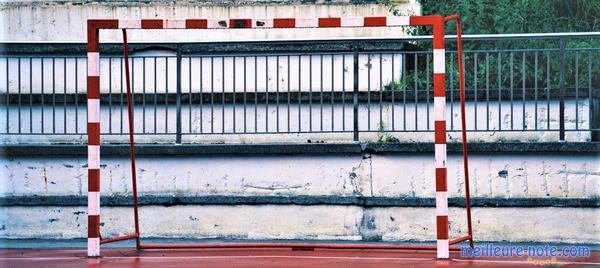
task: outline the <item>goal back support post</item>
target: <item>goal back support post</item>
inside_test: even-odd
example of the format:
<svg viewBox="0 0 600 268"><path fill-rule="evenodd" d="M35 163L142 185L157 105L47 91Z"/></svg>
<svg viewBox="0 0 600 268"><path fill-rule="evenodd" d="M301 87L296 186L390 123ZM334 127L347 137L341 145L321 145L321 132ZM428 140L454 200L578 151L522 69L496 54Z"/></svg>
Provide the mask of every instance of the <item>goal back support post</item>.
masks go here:
<svg viewBox="0 0 600 268"><path fill-rule="evenodd" d="M462 45L459 15L447 16L433 15L429 16L403 16L346 18L342 17L312 18L237 19L191 19L179 20L145 19L127 20L117 19L89 19L87 27L87 42L88 74L87 80L88 114L88 234L87 257L100 257L100 245L116 241L136 239L136 249L202 248L279 247L307 248L372 249L428 249L437 251L437 257L441 259L449 258L449 250L458 250L453 244L468 240L473 248L473 237L472 233L468 173L464 87L462 60ZM406 245L343 244L291 243L230 243L208 244L142 244L141 240L138 216L137 187L135 172L135 152L133 128L133 118L129 75L126 33L126 29L188 29L192 30L213 29L313 28L364 27L404 27L406 26L429 26L433 28L433 76L434 100L435 185L436 185L435 207L437 242L435 246ZM100 111L100 54L99 31L105 29L122 29L124 39L124 55L126 79L130 145L134 207L134 222L135 230L133 234L103 239L100 233ZM452 240L449 239L448 227L447 163L446 140L445 38L444 24L450 20L457 20L458 63L460 94L463 155L468 234Z"/></svg>

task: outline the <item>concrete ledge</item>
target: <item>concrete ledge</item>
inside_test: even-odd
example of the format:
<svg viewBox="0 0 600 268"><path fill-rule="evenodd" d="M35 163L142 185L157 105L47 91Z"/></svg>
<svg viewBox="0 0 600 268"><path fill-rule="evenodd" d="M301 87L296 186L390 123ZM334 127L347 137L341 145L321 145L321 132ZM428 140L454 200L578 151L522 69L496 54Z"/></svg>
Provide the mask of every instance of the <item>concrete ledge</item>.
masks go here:
<svg viewBox="0 0 600 268"><path fill-rule="evenodd" d="M363 241L430 241L435 238L435 209L426 207L383 207L363 208L355 206L343 206L321 205L309 206L287 205L184 205L180 206L140 206L140 227L143 238L173 238L262 239L342 240ZM597 221L598 210L593 208L514 208L473 208L473 226L476 241L574 243L597 244L600 240L597 235L600 231ZM0 238L9 239L58 239L81 238L87 236L86 206L57 207L39 206L0 207L0 218L4 227L0 229ZM101 221L102 236L107 237L127 234L133 232L132 211L131 207L103 207ZM450 219L449 237L455 238L467 232L465 209L450 207L449 211Z"/></svg>
<svg viewBox="0 0 600 268"><path fill-rule="evenodd" d="M158 196L146 195L139 198L139 205L160 205L164 206L187 205L348 205L364 207L435 207L435 198L408 197L375 197L353 196L229 196L219 195L197 196ZM587 207L596 208L600 207L600 198L480 198L471 198L472 207ZM87 202L87 196L16 196L12 197L0 197L0 206L85 206ZM101 202L103 206L132 206L132 196L101 196ZM465 198L450 197L449 205L455 207L465 207Z"/></svg>
<svg viewBox="0 0 600 268"><path fill-rule="evenodd" d="M164 144L136 144L136 155L201 155L224 154L351 154L372 153L376 154L397 153L434 153L434 143L360 143L314 143L292 144L186 144L182 145ZM510 142L508 143L469 143L469 152L476 153L480 152L485 153L493 152L504 153L561 153L600 154L600 142L540 142L532 143ZM8 157L21 156L87 156L87 145L63 144L20 144L18 145L0 145L0 153ZM108 144L102 146L102 156L129 156L129 145L125 144L116 145ZM463 151L460 143L449 143L447 147L448 152L455 153Z"/></svg>

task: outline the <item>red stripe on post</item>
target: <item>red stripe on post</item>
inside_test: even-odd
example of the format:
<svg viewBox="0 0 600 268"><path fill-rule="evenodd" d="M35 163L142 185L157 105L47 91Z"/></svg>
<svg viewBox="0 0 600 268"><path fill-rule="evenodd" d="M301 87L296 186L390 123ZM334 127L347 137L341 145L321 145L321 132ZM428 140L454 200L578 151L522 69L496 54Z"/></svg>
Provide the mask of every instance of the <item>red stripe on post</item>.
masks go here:
<svg viewBox="0 0 600 268"><path fill-rule="evenodd" d="M436 216L437 238L438 239L448 239L448 216Z"/></svg>
<svg viewBox="0 0 600 268"><path fill-rule="evenodd" d="M435 138L435 144L446 144L446 122L444 121L436 121L434 122Z"/></svg>
<svg viewBox="0 0 600 268"><path fill-rule="evenodd" d="M142 19L141 21L141 25L142 29L163 29L163 20L159 19Z"/></svg>
<svg viewBox="0 0 600 268"><path fill-rule="evenodd" d="M110 19L96 20L92 19L87 21L87 52L99 52L98 29L118 29L118 20Z"/></svg>
<svg viewBox="0 0 600 268"><path fill-rule="evenodd" d="M88 215L88 238L99 238L100 236L100 216L98 215Z"/></svg>
<svg viewBox="0 0 600 268"><path fill-rule="evenodd" d="M100 97L99 86L100 88L100 80L99 76L88 76L87 83L87 98L90 99L99 99Z"/></svg>
<svg viewBox="0 0 600 268"><path fill-rule="evenodd" d="M87 51L90 52L99 52L99 48L98 35L99 32L97 28L94 24L93 21L88 20L87 35Z"/></svg>
<svg viewBox="0 0 600 268"><path fill-rule="evenodd" d="M88 192L99 192L100 190L100 170L98 169L88 169Z"/></svg>
<svg viewBox="0 0 600 268"><path fill-rule="evenodd" d="M273 19L273 27L276 28L295 28L295 19L293 18L275 18L277 19Z"/></svg>
<svg viewBox="0 0 600 268"><path fill-rule="evenodd" d="M412 26L428 26L433 24L432 16L411 16L409 19L409 24Z"/></svg>
<svg viewBox="0 0 600 268"><path fill-rule="evenodd" d="M336 17L332 18L319 18L318 21L318 27L340 27L341 25L341 20L339 17Z"/></svg>
<svg viewBox="0 0 600 268"><path fill-rule="evenodd" d="M442 16L436 15L432 15L430 16L411 16L409 20L410 25L415 26L433 26L433 49L444 49L444 21Z"/></svg>
<svg viewBox="0 0 600 268"><path fill-rule="evenodd" d="M445 74L434 74L434 97L445 97Z"/></svg>
<svg viewBox="0 0 600 268"><path fill-rule="evenodd" d="M96 20L90 20L94 26L98 29L118 29L118 20L116 19L98 19Z"/></svg>
<svg viewBox="0 0 600 268"><path fill-rule="evenodd" d="M436 168L435 172L436 178L436 192L447 192L447 168Z"/></svg>
<svg viewBox="0 0 600 268"><path fill-rule="evenodd" d="M385 17L365 17L364 20L364 26L367 27L371 27L386 26L387 24L387 18Z"/></svg>
<svg viewBox="0 0 600 268"><path fill-rule="evenodd" d="M88 145L100 145L100 124L99 122L96 122L92 123L88 123L87 125L88 141Z"/></svg>
<svg viewBox="0 0 600 268"><path fill-rule="evenodd" d="M436 17L433 21L433 49L444 49L445 46L444 41L444 37L445 33L444 24L443 18L440 16L436 16Z"/></svg>
<svg viewBox="0 0 600 268"><path fill-rule="evenodd" d="M229 23L230 28L251 28L252 26L252 20L250 19L231 19L230 18Z"/></svg>
<svg viewBox="0 0 600 268"><path fill-rule="evenodd" d="M207 20L205 19L186 19L186 28L189 29L207 29Z"/></svg>

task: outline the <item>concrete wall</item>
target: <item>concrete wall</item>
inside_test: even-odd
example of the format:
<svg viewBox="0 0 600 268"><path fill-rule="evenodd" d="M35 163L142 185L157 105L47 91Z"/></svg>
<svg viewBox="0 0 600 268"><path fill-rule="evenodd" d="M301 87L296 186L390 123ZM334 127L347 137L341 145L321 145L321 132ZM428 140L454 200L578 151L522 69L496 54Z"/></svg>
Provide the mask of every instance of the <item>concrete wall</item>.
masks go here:
<svg viewBox="0 0 600 268"><path fill-rule="evenodd" d="M144 237L180 238L296 239L352 240L375 241L435 241L435 225L434 208L413 208L409 207L387 208L364 208L352 206L287 206L273 205L251 206L207 206L142 206L140 210L141 232ZM600 213L596 208L577 208L473 208L474 235L477 241L532 242L600 243L597 235L600 231L597 223ZM0 207L0 221L3 225L0 234L1 238L43 238L58 239L81 238L87 235L86 207ZM132 209L123 207L102 208L102 235L107 237L132 233ZM457 237L466 233L465 213L463 208L450 208L450 237Z"/></svg>
<svg viewBox="0 0 600 268"><path fill-rule="evenodd" d="M177 1L177 5L172 1L129 1L125 2L115 1L84 2L78 1L2 1L0 11L1 22L0 33L1 39L13 41L75 41L82 42L86 40L86 19L91 18L108 18L131 19L153 18L172 19L201 18L213 19L226 18L319 17L344 16L348 17L381 16L389 15L388 9L383 5L374 3L368 4L351 4L351 1L331 1L328 5L323 1L305 1L277 1L226 1L213 0L209 1ZM215 30L191 31L181 30L155 31L151 34L133 30L129 35L129 41L194 41L227 40L278 39L380 36L395 36L402 35L404 30L400 28L360 29L311 29L291 31L287 29L270 30ZM398 2L398 7L405 15L420 14L420 7L415 0L407 0ZM101 35L100 42L121 41L121 31L104 31Z"/></svg>
<svg viewBox="0 0 600 268"><path fill-rule="evenodd" d="M434 196L434 181L433 154L363 155L235 156L159 157L139 156L138 161L138 179L141 196L170 196L191 198L217 196L245 197L252 196L316 197L323 196L350 196L404 198L430 198ZM142 205L141 216L144 236L159 237L278 239L331 239L354 240L414 240L425 241L434 239L434 209L429 207L365 207L350 205L189 205L170 206ZM523 155L478 153L471 156L471 189L473 197L495 200L527 198L556 198L557 205L564 200L589 200L598 198L600 187L600 169L595 155L574 155L567 158L561 155ZM600 210L596 207L504 207L476 207L473 213L477 239L495 241L533 241L598 243L597 234L600 228L596 223L600 217ZM35 158L13 157L2 160L0 195L6 198L56 196L67 198L86 195L86 160L79 158ZM68 238L85 237L85 208L76 206L5 206L1 207L0 238ZM130 169L125 158L105 157L101 166L103 196L126 196L131 194ZM102 212L103 232L107 235L123 234L131 230L131 208L104 206ZM460 155L450 155L449 160L449 195L456 198L464 194ZM454 207L451 211L451 233L465 233L464 209Z"/></svg>

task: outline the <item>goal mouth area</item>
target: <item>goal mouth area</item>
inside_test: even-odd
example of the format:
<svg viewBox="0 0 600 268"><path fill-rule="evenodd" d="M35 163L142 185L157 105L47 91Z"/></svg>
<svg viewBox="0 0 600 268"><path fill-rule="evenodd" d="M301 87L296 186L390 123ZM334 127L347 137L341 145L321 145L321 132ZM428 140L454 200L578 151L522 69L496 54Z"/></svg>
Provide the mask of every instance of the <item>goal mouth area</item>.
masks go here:
<svg viewBox="0 0 600 268"><path fill-rule="evenodd" d="M87 82L88 112L88 257L100 257L100 245L112 242L135 239L137 250L150 249L233 248L260 248L325 249L436 250L438 259L449 259L449 251L461 250L455 244L466 241L470 242L470 247L474 246L471 218L466 130L464 84L462 53L461 24L459 15L444 16L433 15L427 16L342 18L338 17L318 18L232 19L213 20L209 19L164 20L160 19L123 20L113 19L90 19L87 26L88 72ZM405 27L408 26L433 26L433 82L435 149L435 164L436 204L435 208L437 245L360 244L310 243L203 243L177 244L142 244L138 216L138 198L135 161L135 143L133 127L132 96L128 56L127 29L240 29L313 28L376 27ZM122 29L123 39L127 100L133 203L135 232L131 234L103 239L100 233L100 70L99 29ZM461 114L465 193L468 234L451 240L448 234L448 214L446 132L445 52L444 29L445 22L456 19ZM357 90L358 76L355 76L355 90ZM356 69L358 64L355 59L354 65Z"/></svg>

